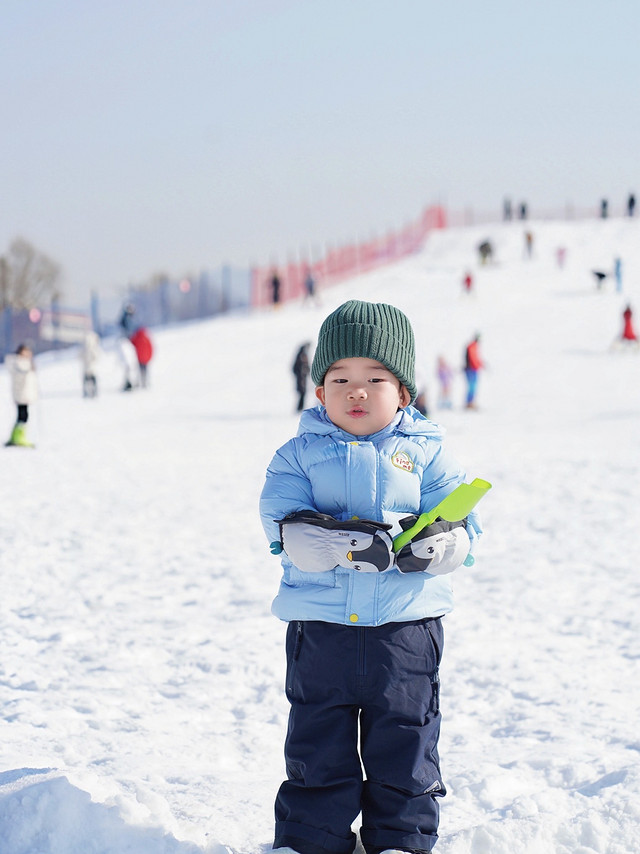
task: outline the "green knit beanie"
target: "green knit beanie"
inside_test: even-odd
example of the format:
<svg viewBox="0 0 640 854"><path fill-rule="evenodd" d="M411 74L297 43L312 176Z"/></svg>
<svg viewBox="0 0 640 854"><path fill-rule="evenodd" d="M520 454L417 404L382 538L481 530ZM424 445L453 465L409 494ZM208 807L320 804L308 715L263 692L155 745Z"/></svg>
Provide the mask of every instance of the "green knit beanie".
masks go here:
<svg viewBox="0 0 640 854"><path fill-rule="evenodd" d="M311 370L311 377L316 386L322 385L326 372L333 363L343 358L364 357L379 361L393 373L410 392L412 403L417 394L415 379L415 348L413 331L407 316L394 306L381 303L372 303L356 300L350 300L339 307L325 319L320 329Z"/></svg>

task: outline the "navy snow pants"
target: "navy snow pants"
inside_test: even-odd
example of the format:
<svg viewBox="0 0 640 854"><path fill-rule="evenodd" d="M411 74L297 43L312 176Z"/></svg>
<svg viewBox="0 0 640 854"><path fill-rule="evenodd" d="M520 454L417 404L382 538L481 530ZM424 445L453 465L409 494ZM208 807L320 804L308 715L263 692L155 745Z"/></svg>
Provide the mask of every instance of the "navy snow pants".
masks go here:
<svg viewBox="0 0 640 854"><path fill-rule="evenodd" d="M440 775L437 747L440 725L438 668L443 650L443 628L439 618L369 627L352 627L313 621L292 621L287 629L287 696L291 705L285 752L287 776L278 793L275 808L276 826L274 848L289 846L302 854L352 854L356 841L350 825L362 812L361 840L368 854L377 854L388 847L428 853L437 840L439 810L436 798L446 794Z"/></svg>

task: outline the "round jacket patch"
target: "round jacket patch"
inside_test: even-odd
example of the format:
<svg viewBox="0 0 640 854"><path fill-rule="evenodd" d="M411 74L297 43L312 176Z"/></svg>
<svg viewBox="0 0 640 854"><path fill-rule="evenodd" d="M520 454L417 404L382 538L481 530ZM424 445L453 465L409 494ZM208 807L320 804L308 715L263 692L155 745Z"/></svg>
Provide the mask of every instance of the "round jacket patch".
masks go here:
<svg viewBox="0 0 640 854"><path fill-rule="evenodd" d="M392 464L398 468L408 472L412 472L414 468L414 463L410 456L404 451L397 451L391 458Z"/></svg>

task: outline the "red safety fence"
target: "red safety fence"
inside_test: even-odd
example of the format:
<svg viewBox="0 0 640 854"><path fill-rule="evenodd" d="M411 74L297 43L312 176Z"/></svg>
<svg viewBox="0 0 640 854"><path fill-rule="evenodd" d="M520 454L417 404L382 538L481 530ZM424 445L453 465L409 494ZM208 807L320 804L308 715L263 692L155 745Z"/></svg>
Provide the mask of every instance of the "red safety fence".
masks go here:
<svg viewBox="0 0 640 854"><path fill-rule="evenodd" d="M432 206L427 208L419 218L399 231L365 242L328 250L323 258L315 262L301 261L279 266L272 265L252 269L251 306L256 307L295 299L306 295L305 280L309 271L319 288L324 288L356 275L368 272L379 267L401 259L417 251L423 244L430 230L447 227L445 210L439 206ZM280 284L277 300L274 294L273 279L276 272Z"/></svg>

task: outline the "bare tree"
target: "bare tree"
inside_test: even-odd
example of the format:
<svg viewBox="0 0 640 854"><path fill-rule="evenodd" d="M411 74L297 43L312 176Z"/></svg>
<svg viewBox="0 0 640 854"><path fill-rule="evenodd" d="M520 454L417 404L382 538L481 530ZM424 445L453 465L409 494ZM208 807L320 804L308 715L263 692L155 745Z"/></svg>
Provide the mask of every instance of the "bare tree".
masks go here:
<svg viewBox="0 0 640 854"><path fill-rule="evenodd" d="M11 243L5 257L0 259L0 309L9 306L18 309L26 309L58 299L60 294L56 287L61 273L60 266L43 253L39 252L33 245L23 238L16 238Z"/></svg>

